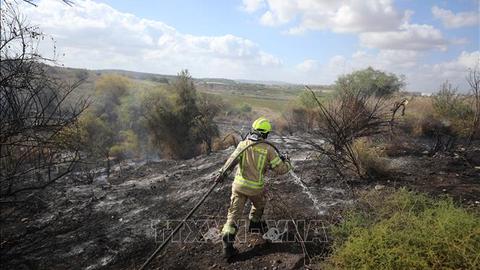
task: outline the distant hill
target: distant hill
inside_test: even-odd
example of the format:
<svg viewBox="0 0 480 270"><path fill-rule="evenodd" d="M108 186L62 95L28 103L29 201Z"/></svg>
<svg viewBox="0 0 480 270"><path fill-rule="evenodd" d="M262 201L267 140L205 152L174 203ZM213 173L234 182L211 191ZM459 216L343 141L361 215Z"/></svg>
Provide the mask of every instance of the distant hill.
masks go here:
<svg viewBox="0 0 480 270"><path fill-rule="evenodd" d="M224 100L236 106L241 106L244 104L248 104L254 107L265 107L280 111L285 108L289 100L295 99L304 89L304 85L275 81L236 80L221 78L193 78L193 81L198 91L219 96ZM48 66L50 73L54 76L72 82L83 80L77 91L78 95L92 95L95 88L95 81L101 76L107 74L118 74L129 78L135 81L139 85L147 86L164 85L169 85L175 81L177 75L170 75L112 69L98 70L93 70L53 66ZM326 93L333 88L332 86L318 85L310 85L311 88Z"/></svg>
<svg viewBox="0 0 480 270"><path fill-rule="evenodd" d="M50 66L52 70L55 70L55 73L67 71L67 73L76 72L84 72L93 73L98 76L102 74L117 74L128 77L133 79L144 80L148 80L160 82L170 82L176 79L176 75L160 74L153 73L132 71L117 69L105 69L93 70L77 68L64 67L54 66ZM304 87L300 84L298 84L281 81L269 81L242 79L236 80L232 79L220 78L193 78L195 83L213 84L236 85L240 84L255 85L275 86L298 87ZM323 89L330 89L333 88L329 85L315 85L312 87Z"/></svg>
<svg viewBox="0 0 480 270"><path fill-rule="evenodd" d="M249 80L243 79L241 80L237 80L235 81L240 83L257 84L274 85L294 85L296 84L280 81L271 81L253 80Z"/></svg>

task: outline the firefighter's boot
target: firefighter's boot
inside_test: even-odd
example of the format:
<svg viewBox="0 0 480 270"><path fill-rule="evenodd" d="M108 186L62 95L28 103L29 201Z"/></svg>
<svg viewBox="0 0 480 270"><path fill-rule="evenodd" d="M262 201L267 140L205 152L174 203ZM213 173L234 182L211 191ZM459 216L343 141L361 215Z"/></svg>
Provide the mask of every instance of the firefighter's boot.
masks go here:
<svg viewBox="0 0 480 270"><path fill-rule="evenodd" d="M224 234L222 238L223 252L223 257L227 259L231 258L233 256L238 253L238 251L233 245L235 241L235 234Z"/></svg>

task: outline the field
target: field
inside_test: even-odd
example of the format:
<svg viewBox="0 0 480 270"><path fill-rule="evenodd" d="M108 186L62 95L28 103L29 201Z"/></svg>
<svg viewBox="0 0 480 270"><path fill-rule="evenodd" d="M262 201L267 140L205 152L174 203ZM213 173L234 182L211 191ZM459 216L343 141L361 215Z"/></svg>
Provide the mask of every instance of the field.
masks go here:
<svg viewBox="0 0 480 270"><path fill-rule="evenodd" d="M382 124L382 129L376 133L351 141L360 166L357 172L352 164L340 164L345 170L341 174L328 157L342 151L318 152L327 138L315 133L326 126L308 126L307 121L323 121L315 107L308 107L299 97L304 90L301 85L263 85L216 79L193 79L197 92L219 97L225 105L214 120L220 131L216 137L213 152L186 158L171 158L161 155L163 150L150 143L144 124L148 101L159 99L159 104L150 111L178 104L173 78L168 76L125 72L111 76L119 71L91 71L55 68L52 74L70 82L80 78L86 82L77 89L76 96L90 96L94 102L88 120L95 124L84 132L98 132L112 124L118 134L108 130L84 143L99 142L106 136L121 140L107 148L109 156L94 156L79 163L70 175L25 199L25 203L8 202L2 204L1 257L8 269L137 269L209 188L218 170L233 150L234 142L220 141L228 132L250 126L252 120L261 115L272 118L276 129L268 139L290 156L295 176L288 174L280 176L268 175L266 193L268 201L264 215L269 227L286 232L276 241L266 240L263 235L246 233L247 208L240 221L236 245L240 253L229 260L221 258L220 232L228 209L232 177L219 185L194 215L180 235L149 265L154 269L323 269L388 268L393 269L430 268L479 269L480 229L480 146L477 138L470 142L465 135L470 130L468 125L442 125L459 115L439 116L435 97L415 97L400 92L385 101L390 105L404 96L410 101L403 115L397 115L393 125ZM336 101L329 108L349 108L331 117L349 117L353 102L344 107L328 92L318 98L323 102ZM353 123L360 122L357 114L336 123L345 134ZM293 115L292 108L299 114L293 119L283 119L284 115ZM98 143L92 151L104 146Z"/></svg>

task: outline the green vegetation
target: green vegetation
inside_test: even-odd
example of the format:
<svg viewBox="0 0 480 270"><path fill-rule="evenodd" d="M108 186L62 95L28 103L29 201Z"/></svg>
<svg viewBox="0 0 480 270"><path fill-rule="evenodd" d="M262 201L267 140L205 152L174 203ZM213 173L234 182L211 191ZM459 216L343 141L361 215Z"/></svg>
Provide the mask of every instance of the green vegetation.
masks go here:
<svg viewBox="0 0 480 270"><path fill-rule="evenodd" d="M372 191L363 196L358 206L348 214L344 222L334 227L332 231L334 238L334 251L323 266L327 269L480 269L480 263L480 219L478 215L455 205L450 198L433 199L424 195L401 189L393 193L387 195Z"/></svg>
<svg viewBox="0 0 480 270"><path fill-rule="evenodd" d="M291 97L290 99L275 97L250 96L237 95L231 94L225 93L227 94L220 94L219 96L224 99L229 106L233 108L237 108L239 109L246 104L250 106L253 109L268 109L274 112L280 113L284 111L286 106L289 102L289 100L295 97Z"/></svg>
<svg viewBox="0 0 480 270"><path fill-rule="evenodd" d="M414 98L407 106L406 113L401 128L408 134L417 137L425 137L432 138L437 141L431 151L433 153L440 151L449 151L454 149L456 142L475 139L475 135L480 128L478 124L478 105L476 100L480 100L478 96L466 95L461 94L446 81L437 93L430 98Z"/></svg>
<svg viewBox="0 0 480 270"><path fill-rule="evenodd" d="M474 109L471 105L467 97L458 94L457 89L452 88L451 84L445 82L438 93L433 96L432 105L435 112L435 116L446 126L451 126L452 131L456 136L466 137L471 134L472 123L475 115Z"/></svg>
<svg viewBox="0 0 480 270"><path fill-rule="evenodd" d="M96 80L92 98L94 102L80 117L74 126L64 129L57 139L67 149L79 149L89 161L97 167L99 162L104 162L109 174L111 159L118 160L147 156L158 155L163 157L179 159L188 158L198 154L211 151L214 138L219 135L218 129L213 120L223 107L220 99L202 93L198 95L187 71L182 71L176 80L169 84L160 85L154 82L133 80L117 74L110 74L102 75Z"/></svg>
<svg viewBox="0 0 480 270"><path fill-rule="evenodd" d="M157 93L149 97L145 102L146 113L144 115L146 119L146 124L153 144L159 148L164 156L177 159L185 159L190 158L200 153L200 145L203 143L208 154L212 148L213 138L218 136L219 132L217 127L212 120L220 112L219 105L214 99L210 99L208 95L202 95L198 96L189 72L185 70L178 74L178 77L172 87L171 95L166 97Z"/></svg>
<svg viewBox="0 0 480 270"><path fill-rule="evenodd" d="M366 69L359 70L347 75L340 76L335 83L335 88L338 93L346 91L352 91L367 96L388 96L400 90L404 85L404 79L398 77L393 73L388 74L382 71L374 69L370 67Z"/></svg>

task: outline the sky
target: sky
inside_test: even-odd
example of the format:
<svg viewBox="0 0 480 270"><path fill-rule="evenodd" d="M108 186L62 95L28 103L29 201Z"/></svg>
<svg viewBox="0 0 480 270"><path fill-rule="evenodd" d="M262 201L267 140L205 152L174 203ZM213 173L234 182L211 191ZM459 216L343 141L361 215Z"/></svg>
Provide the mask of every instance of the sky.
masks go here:
<svg viewBox="0 0 480 270"><path fill-rule="evenodd" d="M39 0L36 7L26 4L21 5L21 10L33 25L39 26L42 31L55 39L59 63L72 67L94 69L118 69L165 74L176 74L182 69L188 69L194 77L208 77L273 81L312 84L331 84L340 75L371 66L377 69L405 76L408 91L434 92L446 79L462 91L468 90L465 80L468 70L480 62L480 43L479 0L418 1L410 0L200 0L164 0L160 1L134 0L74 0L74 5L68 6L57 0ZM51 44L43 44L40 48L47 56L52 53Z"/></svg>

